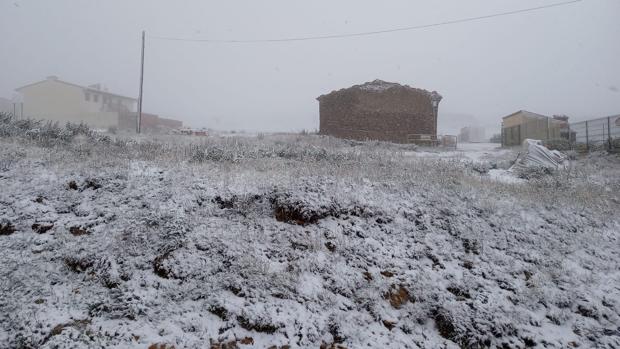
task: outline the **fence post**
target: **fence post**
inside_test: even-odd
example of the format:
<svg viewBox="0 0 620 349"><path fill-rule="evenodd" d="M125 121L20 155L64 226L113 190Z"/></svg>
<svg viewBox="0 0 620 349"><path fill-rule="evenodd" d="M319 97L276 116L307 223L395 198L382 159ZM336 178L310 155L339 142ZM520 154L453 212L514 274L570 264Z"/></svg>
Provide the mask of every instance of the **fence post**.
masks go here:
<svg viewBox="0 0 620 349"><path fill-rule="evenodd" d="M608 151L611 151L612 149L611 131L610 125L611 127L611 120L610 122L611 117L607 117L607 122L608 140Z"/></svg>
<svg viewBox="0 0 620 349"><path fill-rule="evenodd" d="M588 125L588 121L585 122L586 134L586 149L588 153L589 151L589 136Z"/></svg>

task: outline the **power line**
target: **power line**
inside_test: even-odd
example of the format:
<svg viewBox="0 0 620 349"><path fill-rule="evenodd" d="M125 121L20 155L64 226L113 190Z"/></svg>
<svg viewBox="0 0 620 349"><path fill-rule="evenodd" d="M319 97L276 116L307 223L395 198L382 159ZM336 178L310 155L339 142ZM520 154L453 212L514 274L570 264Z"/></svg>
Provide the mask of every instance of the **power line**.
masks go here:
<svg viewBox="0 0 620 349"><path fill-rule="evenodd" d="M382 30L343 34L282 38L254 39L230 39L186 38L159 36L148 36L153 39L173 41L202 42L213 43L267 43L316 40L333 39L368 36L405 31L409 31L442 26L482 20L496 17L505 16L563 6L572 4L584 1L585 0L571 0L547 5L529 8L486 15L459 19L429 24L403 27Z"/></svg>

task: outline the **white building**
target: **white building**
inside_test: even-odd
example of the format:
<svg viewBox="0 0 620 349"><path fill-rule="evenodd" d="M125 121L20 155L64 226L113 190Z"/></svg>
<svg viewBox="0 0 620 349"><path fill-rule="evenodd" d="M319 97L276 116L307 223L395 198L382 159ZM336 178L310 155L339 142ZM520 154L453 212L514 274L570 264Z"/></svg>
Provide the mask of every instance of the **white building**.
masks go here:
<svg viewBox="0 0 620 349"><path fill-rule="evenodd" d="M475 143L488 142L488 140L485 136L485 129L482 127L477 127L469 126L461 128L458 139L459 142L468 142Z"/></svg>
<svg viewBox="0 0 620 349"><path fill-rule="evenodd" d="M50 76L44 80L21 87L15 90L21 94L23 105L23 113L24 117L62 122L85 123L94 128L105 128L119 125L119 115L123 113L135 112L137 100L133 98L111 93L97 85L83 86L63 81L54 76Z"/></svg>

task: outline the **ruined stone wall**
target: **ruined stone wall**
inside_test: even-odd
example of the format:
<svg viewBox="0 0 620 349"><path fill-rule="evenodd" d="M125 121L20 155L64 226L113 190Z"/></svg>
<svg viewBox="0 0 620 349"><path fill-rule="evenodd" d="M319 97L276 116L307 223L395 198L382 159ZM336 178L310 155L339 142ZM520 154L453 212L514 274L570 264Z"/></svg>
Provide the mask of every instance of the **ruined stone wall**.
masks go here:
<svg viewBox="0 0 620 349"><path fill-rule="evenodd" d="M429 95L426 91L409 88L391 88L381 92L352 89L337 91L320 98L320 133L342 138L361 140L377 140L404 143L408 142L408 134L429 134L436 135L434 115Z"/></svg>

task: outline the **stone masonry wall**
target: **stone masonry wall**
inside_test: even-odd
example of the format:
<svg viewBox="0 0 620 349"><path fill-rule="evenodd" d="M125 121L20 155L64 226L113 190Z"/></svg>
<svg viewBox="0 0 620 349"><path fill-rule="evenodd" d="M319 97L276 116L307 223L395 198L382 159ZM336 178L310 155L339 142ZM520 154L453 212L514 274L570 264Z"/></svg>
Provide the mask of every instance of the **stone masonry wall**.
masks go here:
<svg viewBox="0 0 620 349"><path fill-rule="evenodd" d="M380 91L368 90L355 87L338 91L319 97L320 105L320 133L341 138L361 140L377 140L401 143L407 143L409 134L429 134L436 135L434 114L428 91L399 86Z"/></svg>

